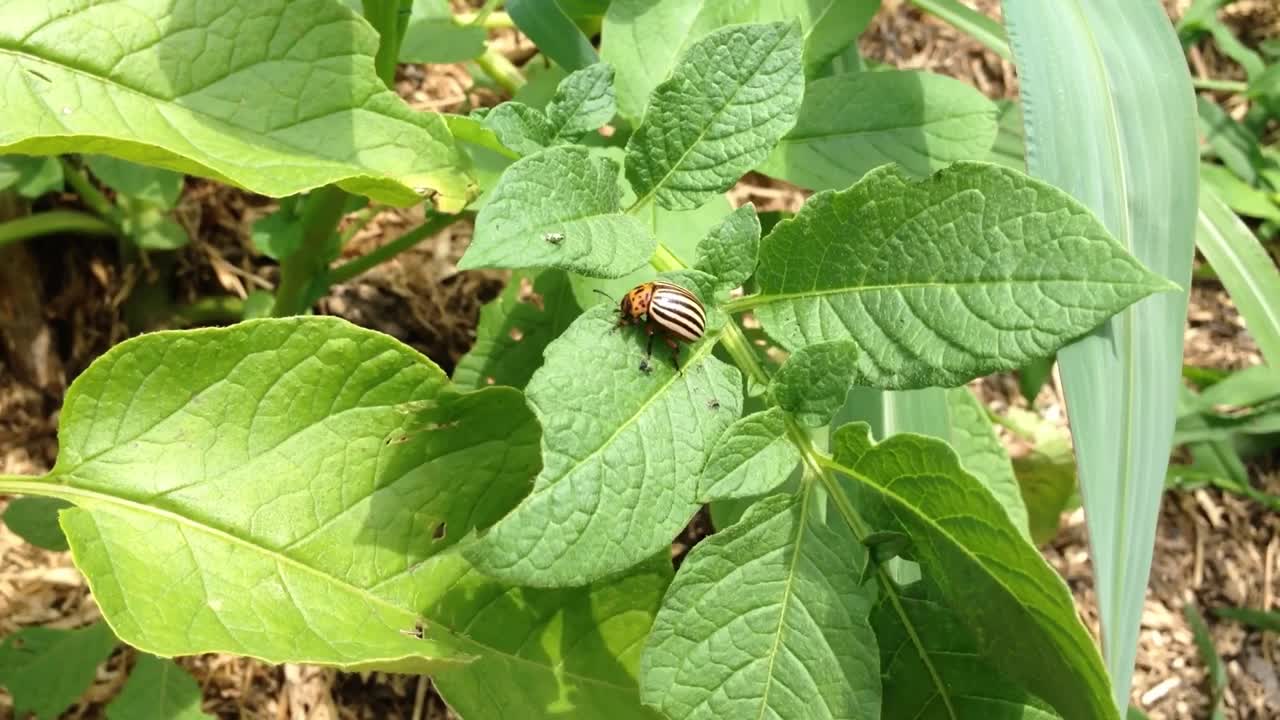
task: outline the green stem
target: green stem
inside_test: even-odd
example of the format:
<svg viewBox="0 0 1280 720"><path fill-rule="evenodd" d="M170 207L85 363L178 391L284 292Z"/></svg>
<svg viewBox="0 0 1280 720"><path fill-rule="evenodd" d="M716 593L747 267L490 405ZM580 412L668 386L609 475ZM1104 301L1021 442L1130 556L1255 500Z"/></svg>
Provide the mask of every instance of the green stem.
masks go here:
<svg viewBox="0 0 1280 720"><path fill-rule="evenodd" d="M491 47L486 47L485 52L475 61L484 72L508 93L513 95L527 82L519 70L503 55Z"/></svg>
<svg viewBox="0 0 1280 720"><path fill-rule="evenodd" d="M67 233L113 237L119 237L119 228L94 215L74 210L52 210L0 223L0 247L35 237L54 234Z"/></svg>
<svg viewBox="0 0 1280 720"><path fill-rule="evenodd" d="M71 501L74 492L67 492L69 486L57 483L47 482L32 479L40 476L0 475L0 495L20 495L54 497Z"/></svg>
<svg viewBox="0 0 1280 720"><path fill-rule="evenodd" d="M346 193L335 186L325 186L314 191L308 196L301 220L303 227L303 238L296 250L281 261L281 279L275 294L275 301L272 311L273 317L285 317L303 313L306 309L306 294L313 279L326 273L328 259L325 255L331 236L342 217Z"/></svg>
<svg viewBox="0 0 1280 720"><path fill-rule="evenodd" d="M507 12L493 12L485 15L480 12L464 12L456 15L455 19L458 24L465 25L477 25L486 29L501 29L514 28L515 24Z"/></svg>
<svg viewBox="0 0 1280 720"><path fill-rule="evenodd" d="M422 240L438 233L460 219L459 215L439 214L432 214L423 224L403 234L394 240L381 246L370 252L335 268L328 273L327 281L330 286L348 281L382 263L416 244Z"/></svg>
<svg viewBox="0 0 1280 720"><path fill-rule="evenodd" d="M106 221L118 227L119 223L119 214L113 203L100 191L94 186L82 169L74 165L65 158L60 158L63 169L65 179L86 206Z"/></svg>
<svg viewBox="0 0 1280 720"><path fill-rule="evenodd" d="M721 304L720 309L727 313L732 314L739 313L751 309L760 304L761 294L753 294L731 299L722 305Z"/></svg>
<svg viewBox="0 0 1280 720"><path fill-rule="evenodd" d="M393 88L396 70L404 31L407 27L408 17L412 10L412 0L363 0L364 17L378 31L380 38L379 48L375 57L375 68L379 77L388 88Z"/></svg>
<svg viewBox="0 0 1280 720"><path fill-rule="evenodd" d="M186 305L172 307L170 317L177 324L185 326L202 326L237 322L242 318L244 310L244 301L233 295L202 298Z"/></svg>
<svg viewBox="0 0 1280 720"><path fill-rule="evenodd" d="M1245 94L1249 88L1247 83L1240 81L1236 81L1212 79L1193 78L1192 83L1194 88L1199 90L1220 91L1238 94Z"/></svg>

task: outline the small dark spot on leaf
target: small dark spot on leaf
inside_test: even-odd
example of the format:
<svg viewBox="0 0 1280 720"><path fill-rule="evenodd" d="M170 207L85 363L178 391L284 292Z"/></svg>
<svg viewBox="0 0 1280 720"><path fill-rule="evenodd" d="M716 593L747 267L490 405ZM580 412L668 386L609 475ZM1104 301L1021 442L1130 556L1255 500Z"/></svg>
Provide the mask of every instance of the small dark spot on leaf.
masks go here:
<svg viewBox="0 0 1280 720"><path fill-rule="evenodd" d="M403 635L419 639L423 639L425 635L425 623L421 621L417 621L412 629L403 629L400 631Z"/></svg>
<svg viewBox="0 0 1280 720"><path fill-rule="evenodd" d="M522 330L518 327L512 327L508 332L509 337L514 341L518 342L522 340L524 336Z"/></svg>
<svg viewBox="0 0 1280 720"><path fill-rule="evenodd" d="M432 538L437 541L446 538L447 523L442 521L437 525L433 531Z"/></svg>
<svg viewBox="0 0 1280 720"><path fill-rule="evenodd" d="M34 76L47 83L52 83L52 80L47 76L40 72L33 69L28 68L27 72Z"/></svg>
<svg viewBox="0 0 1280 720"><path fill-rule="evenodd" d="M721 405L718 399L712 398L707 400L707 405L708 409L714 411L719 409Z"/></svg>

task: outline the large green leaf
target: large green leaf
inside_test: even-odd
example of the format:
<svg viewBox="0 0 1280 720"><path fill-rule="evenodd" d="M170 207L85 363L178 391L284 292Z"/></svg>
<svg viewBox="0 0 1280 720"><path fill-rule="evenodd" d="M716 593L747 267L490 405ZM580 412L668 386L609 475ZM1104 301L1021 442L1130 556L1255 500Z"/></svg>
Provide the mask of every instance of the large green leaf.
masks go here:
<svg viewBox="0 0 1280 720"><path fill-rule="evenodd" d="M62 630L40 627L25 628L6 637L0 644L0 686L5 687L13 698L15 717L25 717L31 712L39 720L55 720L85 692L94 680L96 667L110 655L119 642L105 623L97 622L89 626L74 630Z"/></svg>
<svg viewBox="0 0 1280 720"><path fill-rule="evenodd" d="M477 217L473 242L459 263L459 268L502 267L506 268L555 267L597 277L619 277L638 268L650 258L657 244L636 217L622 213L618 164L581 146L555 147L523 158L507 168Z"/></svg>
<svg viewBox="0 0 1280 720"><path fill-rule="evenodd" d="M1280 273L1271 257L1250 229L1224 203L1214 190L1202 186L1196 238L1197 246L1216 272L1244 320L1246 326L1267 363L1280 368Z"/></svg>
<svg viewBox="0 0 1280 720"><path fill-rule="evenodd" d="M833 441L837 469L845 476L841 483L873 532L897 532L912 538L909 558L919 563L924 576L936 584L947 605L973 636L976 652L998 672L1049 703L1067 720L1103 720L1117 717L1101 658L1076 614L1071 595L1062 579L1010 522L1006 513L983 485L962 468L953 450L936 439L906 434L895 435L859 454L842 452L843 447L867 447L868 425L852 424L839 428ZM953 692L937 681L930 686L933 692Z"/></svg>
<svg viewBox="0 0 1280 720"><path fill-rule="evenodd" d="M581 585L631 566L665 548L698 509L697 480L707 452L742 409L740 372L713 357L709 340L683 352L680 373L659 353L648 373L641 371L645 345L640 333L615 330L614 308L597 306L584 313L546 351L546 360L527 385L528 399L543 426L543 470L526 500L466 551L479 569L503 581L541 587Z"/></svg>
<svg viewBox="0 0 1280 720"><path fill-rule="evenodd" d="M948 77L925 72L889 71L849 73L809 82L795 128L776 146L759 171L814 190L847 188L871 169L887 163L896 163L912 175L924 177L958 160L984 160L992 147L997 131L997 113L995 105L970 85Z"/></svg>
<svg viewBox="0 0 1280 720"><path fill-rule="evenodd" d="M859 719L880 717L880 683L876 642L867 618L876 591L875 584L858 584L867 556L845 527L833 528L824 523L815 498L819 490L811 482L799 496L773 496L755 505L736 524L699 543L685 559L657 617L642 660L642 699L674 720L697 718L788 718Z"/></svg>
<svg viewBox="0 0 1280 720"><path fill-rule="evenodd" d="M988 164L958 163L924 181L913 182L891 167L876 169L847 191L818 193L794 218L780 222L762 242L754 306L765 329L781 344L792 349L830 340L851 339L859 346L857 384L894 389L958 385L976 376L1020 366L1089 331L1111 314L1151 293L1172 287L1145 269L1123 250L1089 212L1063 192L1010 169Z"/></svg>
<svg viewBox="0 0 1280 720"><path fill-rule="evenodd" d="M1163 277L1189 289L1197 203L1198 153L1192 89L1185 59L1162 5L1155 0L1032 0L1004 3L1004 14L1021 82L1030 173L1059 186L1093 211L1115 238L1142 263ZM1058 355L1077 459L1095 571L1103 647L1118 709L1127 705L1159 507L1170 450L1180 372L1187 293L1156 295L1134 305Z"/></svg>
<svg viewBox="0 0 1280 720"><path fill-rule="evenodd" d="M4 77L6 120L0 128L0 151L33 154L98 153L228 182L264 194L281 197L331 183L393 204L410 205L432 190L442 210L460 210L471 194L461 158L440 115L413 111L378 79L373 65L379 37L361 17L334 0L263 0L249 6L234 0L184 0L117 7L86 0L32 3L22 0L0 1L0 77Z"/></svg>
<svg viewBox="0 0 1280 720"><path fill-rule="evenodd" d="M884 692L882 717L924 720L1055 720L1060 717L1041 701L999 675L979 655L969 629L958 615L949 609L935 587L925 578L906 587L895 597L881 596L872 612L871 619L880 647Z"/></svg>
<svg viewBox="0 0 1280 720"><path fill-rule="evenodd" d="M730 187L744 174L765 159L773 145L794 126L804 90L801 61L802 37L798 24L776 23L732 26L714 32L690 46L668 79L657 87L643 121L627 143L626 174L641 203L653 198L665 209L692 210Z"/></svg>
<svg viewBox="0 0 1280 720"><path fill-rule="evenodd" d="M704 2L697 0L612 0L605 17L602 36L602 57L618 68L617 88L619 109L624 116L637 123L644 114L653 90L670 76L680 57L691 45L717 29L734 24L799 20L804 34L804 64L811 72L848 46L867 24L879 6L879 0L736 0L732 2Z"/></svg>
<svg viewBox="0 0 1280 720"><path fill-rule="evenodd" d="M1025 538L1030 538L1027 512L1009 455L998 437L985 407L967 387L948 389L946 397L950 428L950 441L965 468L984 484L1008 514L1011 522Z"/></svg>
<svg viewBox="0 0 1280 720"><path fill-rule="evenodd" d="M172 661L143 653L139 655L121 692L106 708L107 720L134 720L138 718L153 718L157 720L197 720L214 717L201 711L202 694L200 686L192 676Z"/></svg>

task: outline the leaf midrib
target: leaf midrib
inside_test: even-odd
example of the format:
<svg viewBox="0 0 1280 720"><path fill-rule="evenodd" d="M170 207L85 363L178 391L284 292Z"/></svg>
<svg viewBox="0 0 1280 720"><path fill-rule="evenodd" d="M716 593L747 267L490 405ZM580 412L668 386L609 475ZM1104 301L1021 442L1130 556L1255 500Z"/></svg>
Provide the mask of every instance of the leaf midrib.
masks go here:
<svg viewBox="0 0 1280 720"><path fill-rule="evenodd" d="M854 138L865 135L871 135L902 131L914 131L940 124L982 116L996 117L996 113L991 110L983 110L951 115L912 124L896 124L879 127L868 127L864 129L837 130L810 132L799 132L786 135L778 144L779 146L792 145L800 145L821 140L841 138Z"/></svg>
<svg viewBox="0 0 1280 720"><path fill-rule="evenodd" d="M1064 284L1078 285L1086 288L1099 285L1110 287L1120 286L1127 287L1139 287L1157 291L1164 289L1152 283L1141 281L1115 281L1084 279L999 279L997 280L971 280L945 283L933 282L912 282L896 284L865 285L771 294L762 292L754 296L746 296L755 299L750 306L755 307L791 300L798 300L837 295L921 289L949 290L959 288L983 288L1003 286L1034 286Z"/></svg>

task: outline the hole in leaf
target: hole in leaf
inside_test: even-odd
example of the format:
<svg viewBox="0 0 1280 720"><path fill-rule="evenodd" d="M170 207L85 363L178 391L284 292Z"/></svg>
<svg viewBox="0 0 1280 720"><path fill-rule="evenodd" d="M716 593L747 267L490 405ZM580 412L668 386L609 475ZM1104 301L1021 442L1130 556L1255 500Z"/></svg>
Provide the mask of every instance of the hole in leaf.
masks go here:
<svg viewBox="0 0 1280 720"><path fill-rule="evenodd" d="M446 535L447 527L446 522L442 521L434 528L432 536L433 540L438 541L444 539Z"/></svg>
<svg viewBox="0 0 1280 720"><path fill-rule="evenodd" d="M523 332L520 328L516 327L511 327L508 333L509 337L514 341L518 342L522 340L524 336Z"/></svg>

